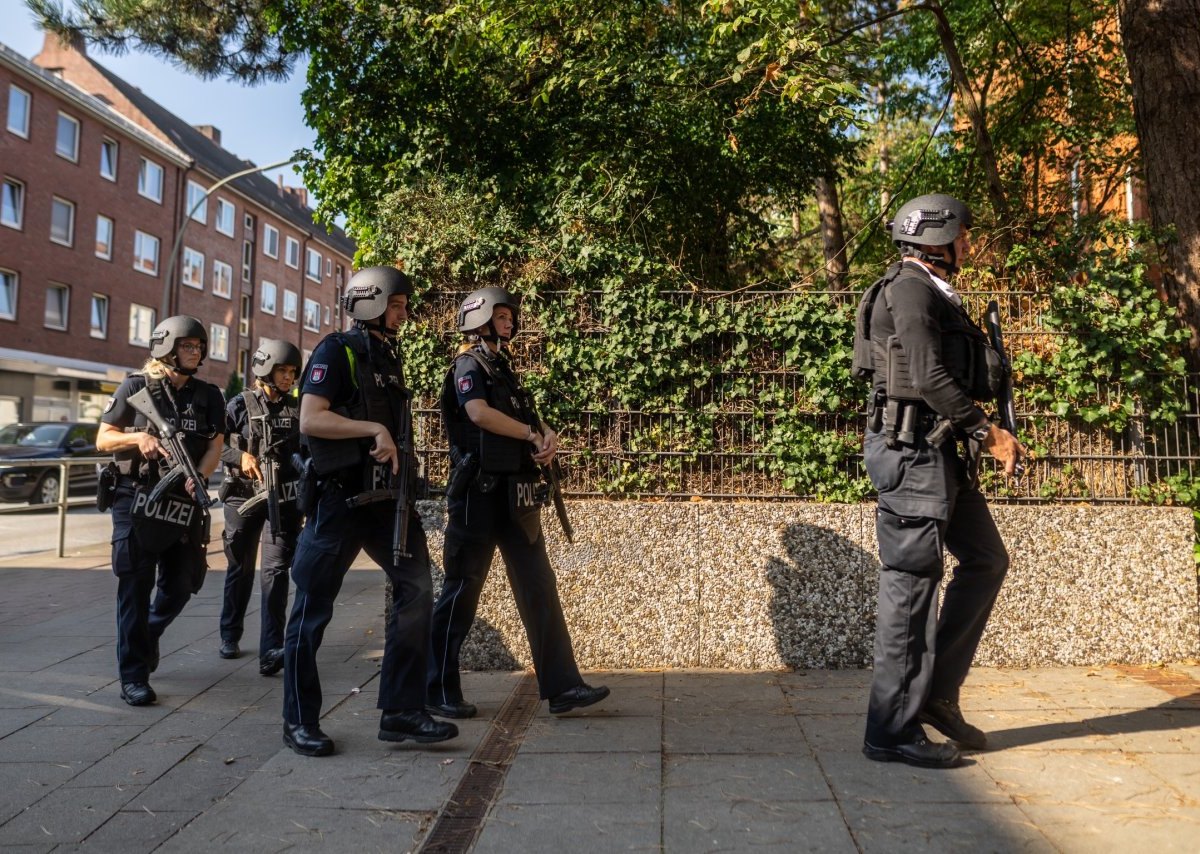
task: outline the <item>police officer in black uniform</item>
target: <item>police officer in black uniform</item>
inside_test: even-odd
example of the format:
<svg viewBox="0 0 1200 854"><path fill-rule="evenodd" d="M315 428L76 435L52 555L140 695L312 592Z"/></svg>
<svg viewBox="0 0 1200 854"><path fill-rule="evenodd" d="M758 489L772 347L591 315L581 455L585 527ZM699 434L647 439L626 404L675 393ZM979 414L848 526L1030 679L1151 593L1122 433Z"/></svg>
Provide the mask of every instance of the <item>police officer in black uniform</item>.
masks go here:
<svg viewBox="0 0 1200 854"><path fill-rule="evenodd" d="M299 407L291 391L299 375L302 359L299 349L288 341L263 338L251 361L255 384L230 400L226 408L225 443L221 458L225 468L220 494L224 507L224 549L228 564L220 624L221 643L219 653L222 658L238 658L244 618L253 588L255 566L261 540L261 624L259 650L259 672L265 676L276 674L283 666L283 635L287 614L288 575L302 521L296 500L296 478L291 456L299 450ZM271 499L265 492L264 467L273 466L274 503L277 514L275 531L271 523Z"/></svg>
<svg viewBox="0 0 1200 854"><path fill-rule="evenodd" d="M207 479L215 469L220 457L223 398L218 387L194 378L207 353L207 335L203 324L193 317L182 315L166 318L151 333L151 356L141 371L128 376L109 400L99 426L96 449L114 454L112 566L118 581L117 604L118 637L117 650L122 699L136 707L157 700L148 678L158 665L160 636L202 584L206 569L207 526L192 497L208 485L190 482L151 505L146 501L151 487L157 482L168 453L151 424L127 402L137 392L147 388L158 412L184 434L187 450L199 473Z"/></svg>
<svg viewBox="0 0 1200 854"><path fill-rule="evenodd" d="M447 491L448 519L444 550L445 581L434 610L429 667L427 709L442 717L471 718L477 707L464 701L459 674L459 652L472 624L495 550L498 545L529 642L541 696L555 715L598 702L609 695L608 687L586 685L578 670L540 524L540 508L546 497L537 466L550 464L559 445L556 433L536 417L531 400L510 365L504 347L518 329L518 301L501 288L491 287L472 292L459 308L457 328L470 339L455 358L443 389L441 406L454 464Z"/></svg>
<svg viewBox="0 0 1200 854"><path fill-rule="evenodd" d="M956 766L962 760L955 744L930 742L921 724L930 724L964 749L986 749L986 734L963 720L958 696L1008 567L1008 555L976 480L980 450L987 447L1011 475L1024 450L1013 435L991 422L975 400L994 399L1000 363L980 328L969 318L951 282L970 249L971 214L966 205L951 196L936 194L917 197L901 207L889 229L903 257L865 296L859 316L859 342L869 328L870 372L874 388L865 441L865 467L879 495L876 523L881 562L873 674L863 752L871 759L939 768ZM943 547L958 560L938 618L937 595L943 572Z"/></svg>
<svg viewBox="0 0 1200 854"><path fill-rule="evenodd" d="M291 575L297 591L285 635L284 742L298 754L318 756L333 753L334 743L318 726L322 699L316 656L345 574L363 548L386 571L393 588L393 605L385 641L378 704L382 712L378 736L381 740L431 743L453 738L459 733L455 725L435 720L424 710L426 658L432 597L432 584L425 534L410 503L405 556L392 553L398 497L391 487L401 476L402 456L395 439L409 415L407 390L395 344L413 289L408 277L392 267L373 267L359 271L349 281L343 301L346 312L355 322L352 331L328 335L313 352L301 383L300 428L318 476L315 501L309 499L309 482L304 486L307 522L299 540Z"/></svg>

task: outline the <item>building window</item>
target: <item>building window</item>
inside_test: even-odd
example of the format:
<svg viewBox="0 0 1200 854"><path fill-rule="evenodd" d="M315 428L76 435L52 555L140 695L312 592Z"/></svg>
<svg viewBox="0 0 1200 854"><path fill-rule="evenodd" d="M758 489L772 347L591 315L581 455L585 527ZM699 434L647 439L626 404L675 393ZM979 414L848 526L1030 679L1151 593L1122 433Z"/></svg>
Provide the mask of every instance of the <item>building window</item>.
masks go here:
<svg viewBox="0 0 1200 854"><path fill-rule="evenodd" d="M229 330L227 326L215 323L210 325L208 347L208 355L212 360L228 362L229 358Z"/></svg>
<svg viewBox="0 0 1200 854"><path fill-rule="evenodd" d="M135 234L134 257L134 269L150 275L157 276L157 271L159 247L159 238L137 230Z"/></svg>
<svg viewBox="0 0 1200 854"><path fill-rule="evenodd" d="M73 162L78 161L78 153L80 126L79 121L59 111L57 123L55 152L60 156Z"/></svg>
<svg viewBox="0 0 1200 854"><path fill-rule="evenodd" d="M160 204L162 204L164 172L161 166L145 158L142 158L139 172L138 187L139 194Z"/></svg>
<svg viewBox="0 0 1200 854"><path fill-rule="evenodd" d="M277 312L276 308L277 292L277 288L275 284L264 280L262 284L260 306L264 314L275 315Z"/></svg>
<svg viewBox="0 0 1200 854"><path fill-rule="evenodd" d="M0 319L11 320L16 320L16 307L18 278L16 272L0 269Z"/></svg>
<svg viewBox="0 0 1200 854"><path fill-rule="evenodd" d="M265 223L263 233L263 251L266 256L274 259L278 259L279 247L279 230Z"/></svg>
<svg viewBox="0 0 1200 854"><path fill-rule="evenodd" d="M108 332L108 323L109 301L108 296L93 294L91 304L90 334L92 338L106 339Z"/></svg>
<svg viewBox="0 0 1200 854"><path fill-rule="evenodd" d="M117 176L118 154L118 143L110 139L104 139L101 144L100 161L100 176L111 181L116 181Z"/></svg>
<svg viewBox="0 0 1200 854"><path fill-rule="evenodd" d="M212 289L214 295L227 299L231 299L232 285L232 266L222 261L214 260Z"/></svg>
<svg viewBox="0 0 1200 854"><path fill-rule="evenodd" d="M10 85L9 90L7 120L7 131L26 139L29 137L31 97L30 93L14 85Z"/></svg>
<svg viewBox="0 0 1200 854"><path fill-rule="evenodd" d="M322 259L320 254L316 251L312 249L306 249L306 275L308 278L319 282L321 279L321 265Z"/></svg>
<svg viewBox="0 0 1200 854"><path fill-rule="evenodd" d="M319 331L320 325L320 305L317 301L305 298L304 303L304 329L312 331Z"/></svg>
<svg viewBox="0 0 1200 854"><path fill-rule="evenodd" d="M24 185L15 179L5 178L3 182L2 191L0 198L0 225L18 229L22 228L23 220L23 207L25 191Z"/></svg>
<svg viewBox="0 0 1200 854"><path fill-rule="evenodd" d="M253 243L249 240L243 240L242 267L242 281L247 283L251 282L253 270Z"/></svg>
<svg viewBox="0 0 1200 854"><path fill-rule="evenodd" d="M111 261L114 231L114 221L108 217L103 215L97 215L96 226L95 256Z"/></svg>
<svg viewBox="0 0 1200 854"><path fill-rule="evenodd" d="M299 303L297 293L286 288L284 292L283 311L282 315L285 320L295 322L298 317L298 309Z"/></svg>
<svg viewBox="0 0 1200 854"><path fill-rule="evenodd" d="M207 224L207 189L189 179L187 183L187 205L186 209L191 219L203 224Z"/></svg>
<svg viewBox="0 0 1200 854"><path fill-rule="evenodd" d="M203 289L205 258L203 254L189 247L185 247L183 255L181 273L181 280L184 285L198 289Z"/></svg>
<svg viewBox="0 0 1200 854"><path fill-rule="evenodd" d="M68 323L69 295L69 289L66 285L52 284L47 286L44 319L44 326L49 329L60 330L66 330Z"/></svg>
<svg viewBox="0 0 1200 854"><path fill-rule="evenodd" d="M324 307L324 321L325 325L330 325L331 319L331 311L330 306L326 305Z"/></svg>
<svg viewBox="0 0 1200 854"><path fill-rule="evenodd" d="M249 350L242 348L238 350L238 355L237 370L242 377L247 377L249 372Z"/></svg>
<svg viewBox="0 0 1200 854"><path fill-rule="evenodd" d="M131 304L130 309L129 332L129 343L136 345L148 347L150 343L150 339L155 323L155 311L150 308L136 304Z"/></svg>
<svg viewBox="0 0 1200 854"><path fill-rule="evenodd" d="M299 242L293 238L287 236L286 241L286 253L285 262L290 268L299 269Z"/></svg>
<svg viewBox="0 0 1200 854"><path fill-rule="evenodd" d="M234 235L235 209L233 203L218 197L216 211L216 219L215 226L218 232L231 237Z"/></svg>
<svg viewBox="0 0 1200 854"><path fill-rule="evenodd" d="M248 337L250 333L250 321L252 309L252 302L250 294L243 294L240 299L239 328L239 336Z"/></svg>
<svg viewBox="0 0 1200 854"><path fill-rule="evenodd" d="M73 241L75 207L74 203L53 196L50 237L51 241L67 246L73 246Z"/></svg>

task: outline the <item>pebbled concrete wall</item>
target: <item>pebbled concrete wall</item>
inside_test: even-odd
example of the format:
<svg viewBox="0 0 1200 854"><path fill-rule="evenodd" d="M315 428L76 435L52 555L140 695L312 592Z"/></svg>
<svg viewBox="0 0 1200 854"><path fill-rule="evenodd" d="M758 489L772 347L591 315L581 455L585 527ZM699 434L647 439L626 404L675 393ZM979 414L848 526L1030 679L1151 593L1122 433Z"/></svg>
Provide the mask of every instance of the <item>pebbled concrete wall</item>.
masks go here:
<svg viewBox="0 0 1200 854"><path fill-rule="evenodd" d="M697 502L686 503L575 501L568 504L576 534L574 546L566 543L550 510L542 516L578 661L583 668L856 668L870 665L879 564L874 529L874 505ZM1191 512L1177 508L997 505L991 508L1011 553L1011 568L977 658L978 664L1002 666L1087 665L1176 661L1200 655L1200 624ZM498 555L481 599L479 617L463 651L464 668L512 669L529 665L528 647ZM421 506L439 590L444 506L429 501ZM947 557L947 579L955 562Z"/></svg>

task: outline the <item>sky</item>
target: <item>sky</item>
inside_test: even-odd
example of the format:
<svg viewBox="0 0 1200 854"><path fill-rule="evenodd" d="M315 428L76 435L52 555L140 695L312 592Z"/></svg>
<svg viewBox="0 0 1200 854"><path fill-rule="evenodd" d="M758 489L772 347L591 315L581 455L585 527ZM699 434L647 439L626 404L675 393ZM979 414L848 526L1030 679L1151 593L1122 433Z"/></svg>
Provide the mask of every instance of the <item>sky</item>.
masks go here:
<svg viewBox="0 0 1200 854"><path fill-rule="evenodd" d="M284 160L297 148L311 148L316 136L304 123L300 98L304 85L305 65L298 63L290 79L283 83L268 83L253 87L222 81L203 81L154 56L133 49L118 57L89 47L89 56L192 125L213 125L221 130L223 147L240 157L260 165ZM29 59L40 51L44 37L23 0L0 0L0 42ZM288 168L264 172L274 181L282 173L285 185L302 186L301 177Z"/></svg>

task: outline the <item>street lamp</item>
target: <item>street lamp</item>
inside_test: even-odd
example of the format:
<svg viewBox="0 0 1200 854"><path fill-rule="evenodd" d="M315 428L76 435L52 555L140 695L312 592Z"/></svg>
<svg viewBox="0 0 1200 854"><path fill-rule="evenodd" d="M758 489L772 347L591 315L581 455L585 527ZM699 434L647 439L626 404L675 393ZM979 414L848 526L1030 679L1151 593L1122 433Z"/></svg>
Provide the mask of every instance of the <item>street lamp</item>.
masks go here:
<svg viewBox="0 0 1200 854"><path fill-rule="evenodd" d="M159 321L170 315L170 299L176 262L186 229L191 220L192 216L214 191L233 180L243 176L289 165L301 159L299 151L287 160L262 166L257 166L237 172L219 180L209 187L186 214L170 254L166 276L163 283Z"/></svg>

